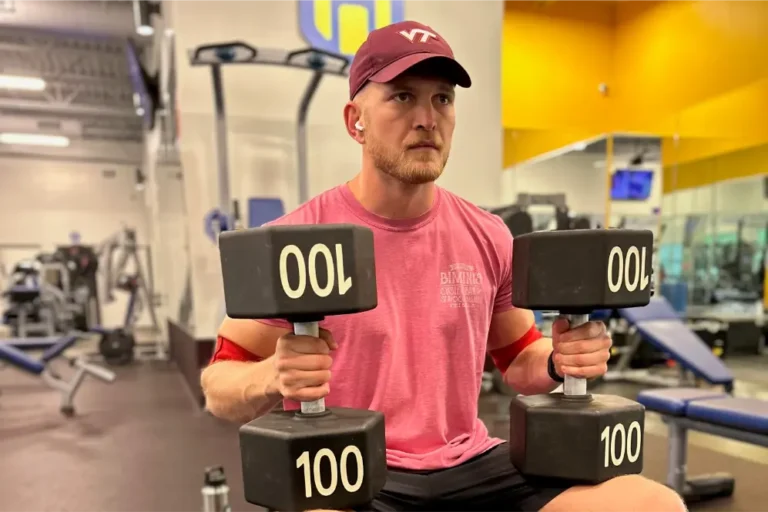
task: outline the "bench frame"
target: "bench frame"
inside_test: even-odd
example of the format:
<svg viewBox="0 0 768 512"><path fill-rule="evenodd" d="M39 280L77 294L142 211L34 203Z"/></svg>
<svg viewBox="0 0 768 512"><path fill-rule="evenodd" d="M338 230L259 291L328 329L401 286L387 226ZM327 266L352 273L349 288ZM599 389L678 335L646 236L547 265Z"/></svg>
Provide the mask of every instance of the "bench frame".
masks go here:
<svg viewBox="0 0 768 512"><path fill-rule="evenodd" d="M74 375L68 381L51 371L47 364L41 375L44 382L61 393L60 412L66 416L73 416L75 412L73 401L74 397L83 381L86 376L91 376L108 383L112 383L115 379L115 374L107 369L87 363L80 358L70 361L71 366L76 368Z"/></svg>
<svg viewBox="0 0 768 512"><path fill-rule="evenodd" d="M98 365L88 363L81 357L69 359L69 364L74 370L73 375L67 380L52 368L51 362L62 357L64 344L61 342L57 344L52 344L39 359L34 359L15 346L9 343L5 345L8 352L35 364L35 368L31 369L14 359L0 358L0 363L6 363L12 367L34 376L39 376L45 384L61 393L60 412L65 416L70 417L75 414L74 403L74 398L86 376L93 377L107 383L113 383L116 377L115 373Z"/></svg>
<svg viewBox="0 0 768 512"><path fill-rule="evenodd" d="M661 415L662 420L668 427L669 432L668 441L668 466L666 484L681 495L690 499L706 499L712 497L729 496L733 490L733 479L725 473L698 477L705 480L710 479L709 485L717 481L718 488L706 490L703 495L697 494L695 480L688 479L687 474L688 430L697 431L765 447L768 447L768 435L747 432L727 426L695 420L685 417L670 415L655 411Z"/></svg>

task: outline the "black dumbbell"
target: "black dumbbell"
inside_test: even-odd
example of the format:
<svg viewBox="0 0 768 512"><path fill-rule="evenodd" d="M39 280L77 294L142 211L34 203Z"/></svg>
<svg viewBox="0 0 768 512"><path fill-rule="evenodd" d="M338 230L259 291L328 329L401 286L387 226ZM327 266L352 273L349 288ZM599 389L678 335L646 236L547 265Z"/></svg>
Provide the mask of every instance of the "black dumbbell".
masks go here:
<svg viewBox="0 0 768 512"><path fill-rule="evenodd" d="M227 315L233 318L261 319L280 318L293 322L295 334L319 336L319 323L325 316L366 311L378 306L372 230L357 225L337 224L329 225L276 226L225 232L220 235L219 242ZM240 441L245 497L248 502L274 510L350 509L368 504L383 486L386 478L386 462L384 416L381 412L346 408L325 409L324 399L301 403L301 412L277 411L256 419L240 428Z"/></svg>
<svg viewBox="0 0 768 512"><path fill-rule="evenodd" d="M510 459L524 475L559 478L598 484L616 476L641 473L643 464L644 407L635 401L617 396L588 393L586 379L566 376L562 392L531 396L517 396L510 402ZM526 309L558 311L569 318L572 327L587 323L590 312L599 309L645 306L650 302L653 234L646 230L611 230L540 231L516 237L513 246L513 305Z"/></svg>

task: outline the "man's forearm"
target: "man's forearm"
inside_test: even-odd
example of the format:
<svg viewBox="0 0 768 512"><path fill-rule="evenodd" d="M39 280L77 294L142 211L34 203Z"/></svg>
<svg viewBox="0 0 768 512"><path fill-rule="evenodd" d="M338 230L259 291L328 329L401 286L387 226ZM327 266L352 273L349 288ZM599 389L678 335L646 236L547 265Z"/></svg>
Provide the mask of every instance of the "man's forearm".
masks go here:
<svg viewBox="0 0 768 512"><path fill-rule="evenodd" d="M552 349L552 339L544 337L538 340L527 347L519 354L510 365L504 375L504 382L519 393L527 395L549 393L560 385L550 377L548 371L548 359Z"/></svg>
<svg viewBox="0 0 768 512"><path fill-rule="evenodd" d="M282 400L276 386L276 372L271 357L260 362L221 361L212 364L203 371L201 377L201 383L206 400L206 408L215 416L235 422L245 423L270 411Z"/></svg>

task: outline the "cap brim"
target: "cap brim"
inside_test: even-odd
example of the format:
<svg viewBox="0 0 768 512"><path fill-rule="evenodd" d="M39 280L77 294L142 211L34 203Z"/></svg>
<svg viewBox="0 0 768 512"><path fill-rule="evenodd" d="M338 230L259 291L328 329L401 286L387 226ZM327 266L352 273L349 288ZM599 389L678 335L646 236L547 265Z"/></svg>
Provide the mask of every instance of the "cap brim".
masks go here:
<svg viewBox="0 0 768 512"><path fill-rule="evenodd" d="M439 74L451 80L455 84L468 89L471 85L471 80L469 75L465 69L454 59L444 56L431 53L416 53L401 58L393 62L370 77L369 81L380 83L390 82L414 66L428 60L434 60Z"/></svg>

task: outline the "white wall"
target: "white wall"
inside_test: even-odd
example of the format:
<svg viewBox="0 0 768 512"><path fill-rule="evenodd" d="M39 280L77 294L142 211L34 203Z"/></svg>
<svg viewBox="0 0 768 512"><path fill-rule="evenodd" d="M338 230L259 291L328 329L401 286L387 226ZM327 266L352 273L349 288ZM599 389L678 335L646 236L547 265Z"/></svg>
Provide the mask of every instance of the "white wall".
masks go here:
<svg viewBox="0 0 768 512"><path fill-rule="evenodd" d="M82 243L97 245L125 225L136 228L139 244L147 244L147 221L145 213L143 194L135 190L135 166L78 163L26 158L0 158L0 225L0 260L9 270L19 258L34 256L37 251L26 252L1 249L3 244L38 244L42 251L51 251L59 244L69 244L69 233L75 231L80 234ZM124 293L116 293L116 301L102 307L102 322L107 328L121 323L127 301ZM115 171L113 179L103 176L103 170ZM138 325L146 325L146 316L142 315Z"/></svg>
<svg viewBox="0 0 768 512"><path fill-rule="evenodd" d="M186 212L184 198L183 178L181 168L177 166L160 165L156 172L160 202L159 209L159 223L157 227L159 241L155 255L155 263L162 303L162 314L175 321L180 323L179 312L185 291L187 277L191 269ZM198 226L202 230L202 219Z"/></svg>
<svg viewBox="0 0 768 512"><path fill-rule="evenodd" d="M270 1L252 2L170 2L172 26L176 34L182 165L194 281L195 335L202 337L216 333L223 307L218 251L203 233L202 218L218 201L211 80L209 68L189 66L187 52L197 45L241 39L255 46L295 49L307 47L298 30L298 1ZM458 122L450 162L439 184L475 202L487 206L500 205L499 178L502 154L500 87L500 61L503 1L463 2L405 1L405 17L427 23L446 38L473 78L473 88L460 91L457 102ZM232 66L223 68L228 119L231 196L244 200L252 196L278 196L290 211L298 205L295 157L295 121L300 98L310 76L305 70L258 66ZM345 78L325 76L310 107L308 122L310 192L312 196L350 179L359 169L360 149L346 134L341 113L348 96L348 84Z"/></svg>

